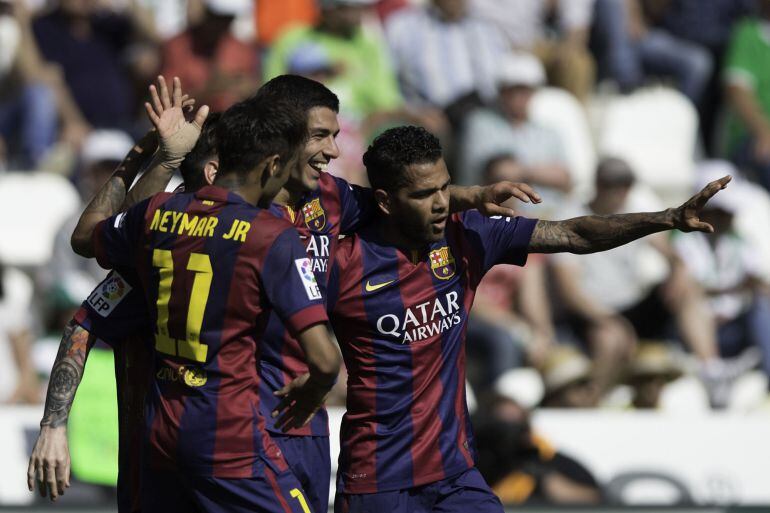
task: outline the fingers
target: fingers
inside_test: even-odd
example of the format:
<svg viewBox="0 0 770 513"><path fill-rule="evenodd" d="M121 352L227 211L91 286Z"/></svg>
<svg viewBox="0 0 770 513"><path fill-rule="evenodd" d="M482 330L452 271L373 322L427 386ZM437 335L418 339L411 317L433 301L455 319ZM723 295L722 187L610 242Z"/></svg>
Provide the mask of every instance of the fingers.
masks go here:
<svg viewBox="0 0 770 513"><path fill-rule="evenodd" d="M699 221L694 221L691 225L694 231L698 231L708 233L713 233L714 229L712 225L708 223Z"/></svg>
<svg viewBox="0 0 770 513"><path fill-rule="evenodd" d="M42 461L38 460L35 469L35 478L40 496L45 498L46 494L45 468Z"/></svg>
<svg viewBox="0 0 770 513"><path fill-rule="evenodd" d="M65 460L57 463L56 470L56 480L58 493L60 496L64 494L65 490L69 485L69 461Z"/></svg>
<svg viewBox="0 0 770 513"><path fill-rule="evenodd" d="M163 113L164 109L163 105L158 94L158 91L154 84L149 86L151 102L155 112L158 116Z"/></svg>
<svg viewBox="0 0 770 513"><path fill-rule="evenodd" d="M512 195L525 202L540 203L542 200L540 196L532 187L525 183L509 183Z"/></svg>
<svg viewBox="0 0 770 513"><path fill-rule="evenodd" d="M201 129L209 113L209 107L206 105L202 105L198 110L195 116L193 123L200 129Z"/></svg>
<svg viewBox="0 0 770 513"><path fill-rule="evenodd" d="M293 400L292 396L287 393L272 412L272 417L275 418L283 411L289 407Z"/></svg>
<svg viewBox="0 0 770 513"><path fill-rule="evenodd" d="M56 478L56 472L55 467L52 462L46 462L45 467L45 481L48 491L48 493L52 501L58 499L58 488Z"/></svg>
<svg viewBox="0 0 770 513"><path fill-rule="evenodd" d="M725 189L732 178L730 174L717 180L711 182L698 194L696 202L697 208L701 208L706 204L708 200L721 190Z"/></svg>
<svg viewBox="0 0 770 513"><path fill-rule="evenodd" d="M166 82L164 77L162 75L158 77L158 82L160 89L159 94L160 92L160 99L164 108L169 109L173 107Z"/></svg>
<svg viewBox="0 0 770 513"><path fill-rule="evenodd" d="M149 118L155 127L157 127L160 123L160 119L151 105L147 102L145 102L144 106Z"/></svg>
<svg viewBox="0 0 770 513"><path fill-rule="evenodd" d="M28 488L30 492L34 492L35 482L35 475L36 459L33 455L30 459L28 467L27 476L27 480Z"/></svg>
<svg viewBox="0 0 770 513"><path fill-rule="evenodd" d="M175 107L181 107L183 103L182 102L182 93L181 82L178 77L173 77L172 94L172 105Z"/></svg>

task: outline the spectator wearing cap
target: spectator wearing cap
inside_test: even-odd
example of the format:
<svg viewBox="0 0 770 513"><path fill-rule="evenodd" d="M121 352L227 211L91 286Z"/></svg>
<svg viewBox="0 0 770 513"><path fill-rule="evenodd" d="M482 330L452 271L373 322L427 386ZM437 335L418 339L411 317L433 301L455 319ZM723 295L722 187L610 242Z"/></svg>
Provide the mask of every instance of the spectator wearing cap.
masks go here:
<svg viewBox="0 0 770 513"><path fill-rule="evenodd" d="M727 53L723 74L730 111L725 134L725 153L743 170L750 171L765 188L770 190L770 28L770 0L760 0L759 16L745 19L734 28Z"/></svg>
<svg viewBox="0 0 770 513"><path fill-rule="evenodd" d="M201 104L209 105L213 111L224 111L232 104L253 94L259 85L258 65L259 59L256 47L252 44L238 40L231 32L232 24L236 17L249 14L253 6L251 0L205 0L203 16L183 32L164 43L162 47L162 75L169 77L179 77L187 92Z"/></svg>
<svg viewBox="0 0 770 513"><path fill-rule="evenodd" d="M541 371L545 387L545 393L541 405L547 408L589 408L596 407L598 403L598 394L592 378L593 374L593 364L581 351L570 345L559 345L548 353Z"/></svg>
<svg viewBox="0 0 770 513"><path fill-rule="evenodd" d="M516 50L535 54L545 64L550 84L566 89L583 102L587 101L595 80L595 63L588 46L594 0L470 0L470 4L478 16L500 27L510 47Z"/></svg>
<svg viewBox="0 0 770 513"><path fill-rule="evenodd" d="M708 297L708 305L716 320L720 354L724 357L736 357L748 348L755 347L761 350L763 371L770 377L770 290L762 272L762 263L759 259L760 251L734 229L735 216L750 207L750 201L745 199L740 181L736 181L727 192L708 204L702 214L702 220L711 224L715 229L714 233L698 233L691 236L675 236L673 244L689 271ZM724 170L730 164L716 162L706 166L712 171L700 173L699 185L705 184L707 179Z"/></svg>
<svg viewBox="0 0 770 513"><path fill-rule="evenodd" d="M653 409L659 406L661 394L667 385L682 376L683 368L680 362L681 356L676 353L674 349L664 342L644 341L638 347L630 364L627 381L633 391L632 403L635 408L642 409Z"/></svg>
<svg viewBox="0 0 770 513"><path fill-rule="evenodd" d="M593 379L602 394L616 384L624 367L629 362L638 339L665 339L678 336L699 360L703 376L713 392L718 381L725 376L725 366L718 354L714 321L703 294L689 275L685 266L664 236L656 234L606 252L582 256L567 254L554 255L552 260L556 289L567 310L566 324L579 340L586 342L594 363ZM635 179L634 173L625 161L608 157L599 163L596 174L596 193L588 204L567 206L558 218L569 218L584 215L609 215L632 211L648 211L659 210L656 198L645 198L639 194L631 194Z"/></svg>
<svg viewBox="0 0 770 513"><path fill-rule="evenodd" d="M545 80L545 73L542 65L534 56L527 54L508 54L497 63L496 82L498 91L495 106L490 109L479 109L471 114L464 125L461 138L462 160L458 182L465 184L479 184L485 168L494 157L508 154L521 165L521 173L515 176L504 177L566 192L570 187L570 178L567 170L562 142L557 133L532 121L529 115L529 108L532 97Z"/></svg>

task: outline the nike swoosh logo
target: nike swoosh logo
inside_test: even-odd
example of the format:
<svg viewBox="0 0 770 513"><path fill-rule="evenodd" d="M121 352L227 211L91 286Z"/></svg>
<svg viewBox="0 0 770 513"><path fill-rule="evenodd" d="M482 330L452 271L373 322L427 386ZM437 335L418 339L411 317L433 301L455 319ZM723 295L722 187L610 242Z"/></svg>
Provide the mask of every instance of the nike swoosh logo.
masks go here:
<svg viewBox="0 0 770 513"><path fill-rule="evenodd" d="M378 290L394 282L396 280L392 280L385 282L374 285L372 285L368 280L365 286L365 290L368 292L373 292Z"/></svg>

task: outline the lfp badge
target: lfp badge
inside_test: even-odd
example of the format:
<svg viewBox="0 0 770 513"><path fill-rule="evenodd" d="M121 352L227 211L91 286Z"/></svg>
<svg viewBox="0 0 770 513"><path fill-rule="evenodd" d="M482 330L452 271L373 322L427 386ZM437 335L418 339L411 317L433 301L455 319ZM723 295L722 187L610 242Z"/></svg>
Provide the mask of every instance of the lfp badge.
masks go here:
<svg viewBox="0 0 770 513"><path fill-rule="evenodd" d="M445 246L431 251L429 257L433 274L438 278L444 280L449 279L455 275L455 261L448 248Z"/></svg>
<svg viewBox="0 0 770 513"><path fill-rule="evenodd" d="M321 231L325 226L326 219L325 216L325 212L320 203L320 198L316 198L305 204L302 210L305 222L308 228L315 231Z"/></svg>

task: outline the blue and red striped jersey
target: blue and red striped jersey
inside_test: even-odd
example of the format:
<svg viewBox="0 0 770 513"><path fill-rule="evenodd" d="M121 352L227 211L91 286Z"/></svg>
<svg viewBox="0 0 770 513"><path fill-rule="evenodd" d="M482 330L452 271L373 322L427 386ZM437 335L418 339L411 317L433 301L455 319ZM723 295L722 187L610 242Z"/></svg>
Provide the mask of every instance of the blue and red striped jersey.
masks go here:
<svg viewBox="0 0 770 513"><path fill-rule="evenodd" d="M280 473L288 467L265 429L265 420L260 413L257 368L263 334L271 308L277 313L290 332L295 335L310 326L327 320L311 264L291 224L245 202L240 196L210 185L190 194L160 193L99 224L93 236L97 259L103 267L133 267L139 276L154 333L155 363L146 416L147 463L200 475L227 478L243 478L259 475L265 463Z"/></svg>
<svg viewBox="0 0 770 513"><path fill-rule="evenodd" d="M467 320L478 284L485 273L496 263L525 265L529 241L536 221L524 218L488 218L474 210L449 216L444 239L419 252L403 251L382 242L379 236L380 225L376 223L341 241L331 272L327 300L331 322L341 347L348 373L347 410L342 420L338 483L339 491L350 493L372 493L413 487L437 481L459 473L474 465L473 439L465 398L465 355L464 344Z"/></svg>
<svg viewBox="0 0 770 513"><path fill-rule="evenodd" d="M294 205L283 206L275 204L269 209L272 213L291 222L300 234L321 291L324 296L329 272L329 262L333 259L340 235L351 233L370 218L375 205L371 190L356 186L327 173L322 173L317 190L308 193ZM268 432L283 433L274 427L275 422L270 413L278 405L278 398L272 393L287 384L296 377L308 371L303 351L298 341L287 331L279 317L273 313L269 319L265 333L260 365L262 380L260 384L261 404L263 415L266 419ZM285 433L296 436L329 436L327 411L321 408L307 426L290 430Z"/></svg>
<svg viewBox="0 0 770 513"><path fill-rule="evenodd" d="M89 333L111 346L114 354L119 426L118 487L118 513L141 511L139 482L141 441L144 424L144 400L151 382L153 364L152 331L138 277L131 269L122 269L121 272L113 271L92 291L76 313L74 320Z"/></svg>

